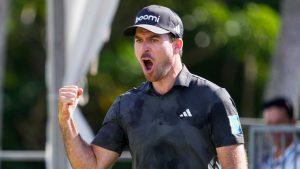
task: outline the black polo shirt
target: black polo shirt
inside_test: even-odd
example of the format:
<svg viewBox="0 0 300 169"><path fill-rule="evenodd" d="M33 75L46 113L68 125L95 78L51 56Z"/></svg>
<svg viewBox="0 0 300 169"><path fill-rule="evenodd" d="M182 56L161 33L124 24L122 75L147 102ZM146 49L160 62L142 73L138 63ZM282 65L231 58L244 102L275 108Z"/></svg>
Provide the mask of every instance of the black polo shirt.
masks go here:
<svg viewBox="0 0 300 169"><path fill-rule="evenodd" d="M155 92L150 82L146 82L139 87L133 89L118 97L109 110L103 122L102 126L92 143L120 154L125 148L129 148L132 156L132 165L134 169L204 169L211 168L216 169L221 168L216 153L216 148L236 144L244 143L244 140L238 114L233 101L226 90L205 79L192 74L184 66L177 78L174 86L168 93L161 95Z"/></svg>

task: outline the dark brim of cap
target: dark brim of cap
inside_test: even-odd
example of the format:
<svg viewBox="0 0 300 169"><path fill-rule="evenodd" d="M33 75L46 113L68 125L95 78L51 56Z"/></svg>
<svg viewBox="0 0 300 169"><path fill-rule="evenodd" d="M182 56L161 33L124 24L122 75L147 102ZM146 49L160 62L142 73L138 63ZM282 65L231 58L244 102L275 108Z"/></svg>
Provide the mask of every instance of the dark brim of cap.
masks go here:
<svg viewBox="0 0 300 169"><path fill-rule="evenodd" d="M131 26L125 29L123 33L126 36L134 36L135 34L136 28L139 28L137 27L142 28L147 29L147 30L152 32L156 34L163 34L170 33L170 31L166 30L156 26L145 24L141 24L137 25Z"/></svg>

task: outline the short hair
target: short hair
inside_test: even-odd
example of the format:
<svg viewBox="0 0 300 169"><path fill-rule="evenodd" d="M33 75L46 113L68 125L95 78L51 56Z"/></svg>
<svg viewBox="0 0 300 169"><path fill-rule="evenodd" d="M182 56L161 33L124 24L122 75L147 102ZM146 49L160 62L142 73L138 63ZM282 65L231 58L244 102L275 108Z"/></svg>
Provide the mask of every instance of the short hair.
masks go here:
<svg viewBox="0 0 300 169"><path fill-rule="evenodd" d="M274 106L276 107L283 108L286 112L289 118L292 119L294 118L294 113L293 106L291 100L287 99L289 98L283 97L276 97L272 99L267 101L262 104L262 109L264 110Z"/></svg>

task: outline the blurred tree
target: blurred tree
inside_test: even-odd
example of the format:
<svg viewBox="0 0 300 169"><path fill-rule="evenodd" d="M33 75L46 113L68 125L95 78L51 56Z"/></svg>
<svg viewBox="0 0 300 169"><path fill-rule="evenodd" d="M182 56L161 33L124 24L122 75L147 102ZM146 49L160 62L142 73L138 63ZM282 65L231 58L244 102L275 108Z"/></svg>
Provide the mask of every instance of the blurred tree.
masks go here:
<svg viewBox="0 0 300 169"><path fill-rule="evenodd" d="M8 13L8 6L9 8L8 1L6 0L0 0L0 150L2 150L2 138L3 120L3 79L5 67L5 58L6 36L6 24ZM1 167L1 159L0 161L0 169Z"/></svg>
<svg viewBox="0 0 300 169"><path fill-rule="evenodd" d="M45 26L44 22L45 18L44 9L44 1L26 0L27 1L10 0L10 13L6 26L7 36L5 74L3 82L4 97L3 98L4 105L3 136L3 149L8 150L40 150L44 149L45 141L46 102L46 96L44 72L45 67L45 50L44 46L45 42L44 36ZM24 169L29 168L38 168L44 164L42 163L31 163L9 162L4 161L2 165L2 169L13 168L20 168Z"/></svg>
<svg viewBox="0 0 300 169"><path fill-rule="evenodd" d="M185 41L185 46L189 47L186 59L184 58L185 63L195 68L195 71L205 76L222 86L228 89L233 96L234 100L237 100L241 116L255 116L254 112L258 101L261 96L260 82L265 81L266 77L265 68L272 51L278 30L279 20L278 16L275 11L266 5L249 3L241 9L229 9L226 5L216 1L201 1L203 4L192 10L192 15L185 15L183 19L187 29L186 33L193 33L187 35L189 39L193 39L192 43ZM199 21L193 24L194 20ZM259 77L257 72L260 72ZM192 30L190 27L192 24Z"/></svg>
<svg viewBox="0 0 300 169"><path fill-rule="evenodd" d="M280 1L282 2L281 6L282 20L280 35L278 41L277 47L275 51L273 60L272 65L272 69L266 89L266 98L269 98L280 95L289 97L293 102L295 106L295 110L297 117L299 117L300 88L300 71L299 67L300 61L300 18L299 20L300 12L300 0L295 0L291 1Z"/></svg>

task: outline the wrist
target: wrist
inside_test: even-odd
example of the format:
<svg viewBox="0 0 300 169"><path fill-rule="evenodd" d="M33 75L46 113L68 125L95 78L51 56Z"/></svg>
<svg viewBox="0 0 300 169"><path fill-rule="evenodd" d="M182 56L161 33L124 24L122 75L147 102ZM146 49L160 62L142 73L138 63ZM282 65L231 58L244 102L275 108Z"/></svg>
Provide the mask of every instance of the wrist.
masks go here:
<svg viewBox="0 0 300 169"><path fill-rule="evenodd" d="M79 133L77 129L73 119L71 118L59 118L59 125L61 130L63 134L64 135L68 135L68 136L73 138L79 135Z"/></svg>

